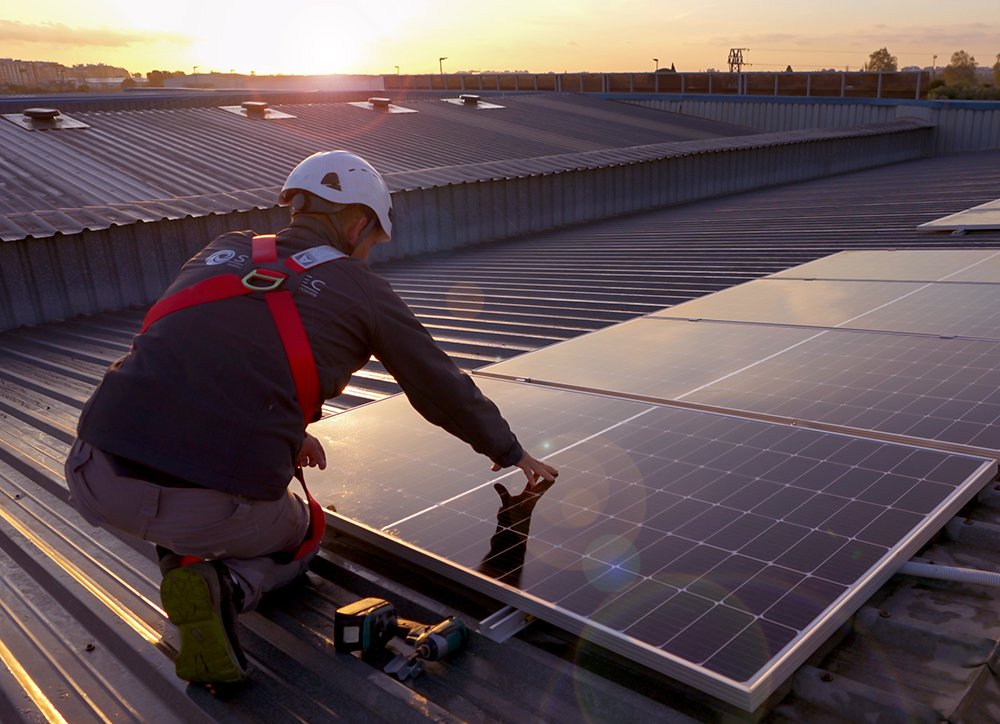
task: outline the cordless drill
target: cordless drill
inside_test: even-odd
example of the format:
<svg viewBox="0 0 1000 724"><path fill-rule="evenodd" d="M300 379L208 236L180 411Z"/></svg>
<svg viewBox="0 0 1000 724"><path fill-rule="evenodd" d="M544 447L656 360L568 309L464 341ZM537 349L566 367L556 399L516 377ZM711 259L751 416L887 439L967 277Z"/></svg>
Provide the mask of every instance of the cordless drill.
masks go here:
<svg viewBox="0 0 1000 724"><path fill-rule="evenodd" d="M454 617L449 618L435 625L423 633L416 639L414 656L426 660L436 661L461 648L466 644L468 637L468 629L463 623Z"/></svg>
<svg viewBox="0 0 1000 724"><path fill-rule="evenodd" d="M413 641L414 651L409 655L399 654L383 668L384 672L395 675L400 681L419 675L423 670L423 661L437 661L464 647L468 639L468 628L453 616L430 627L418 625L411 629L411 634L406 641Z"/></svg>

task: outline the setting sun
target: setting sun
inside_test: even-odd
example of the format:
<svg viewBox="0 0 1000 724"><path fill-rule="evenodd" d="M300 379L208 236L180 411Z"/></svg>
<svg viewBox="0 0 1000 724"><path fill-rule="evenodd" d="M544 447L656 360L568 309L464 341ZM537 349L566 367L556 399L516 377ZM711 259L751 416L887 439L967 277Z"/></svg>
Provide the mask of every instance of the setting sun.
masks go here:
<svg viewBox="0 0 1000 724"><path fill-rule="evenodd" d="M87 3L54 0L8 8L0 22L0 44L6 57L64 63L105 63L141 73L154 69L178 71L304 74L410 74L518 70L540 73L649 71L674 65L678 71L724 70L730 48L744 48L749 70L858 70L875 49L887 46L902 68L944 66L954 51L965 50L982 65L991 65L996 55L1000 7L994 0L969 0L942 19L938 10L901 0L873 4L864 0L846 0L838 5L781 2L765 8L724 1L695 5L668 0L513 0L456 5L446 0L384 0L378 2L302 0L292 3L221 0L178 0L169 3L128 0L92 0Z"/></svg>

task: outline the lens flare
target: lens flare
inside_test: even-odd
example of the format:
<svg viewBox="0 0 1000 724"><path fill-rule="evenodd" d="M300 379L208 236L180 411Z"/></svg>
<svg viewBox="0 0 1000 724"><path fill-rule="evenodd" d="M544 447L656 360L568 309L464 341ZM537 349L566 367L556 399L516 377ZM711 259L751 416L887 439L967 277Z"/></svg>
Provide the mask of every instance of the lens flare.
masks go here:
<svg viewBox="0 0 1000 724"><path fill-rule="evenodd" d="M452 286L446 294L446 305L457 317L475 319L485 307L485 295L480 287L472 283L462 282Z"/></svg>

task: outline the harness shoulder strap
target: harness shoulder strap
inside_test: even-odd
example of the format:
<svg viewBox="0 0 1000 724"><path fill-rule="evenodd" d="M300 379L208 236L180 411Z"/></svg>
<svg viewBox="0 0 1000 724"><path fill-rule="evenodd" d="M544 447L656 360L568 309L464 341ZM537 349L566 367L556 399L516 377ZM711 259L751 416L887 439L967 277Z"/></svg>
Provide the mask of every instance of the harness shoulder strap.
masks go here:
<svg viewBox="0 0 1000 724"><path fill-rule="evenodd" d="M289 275L272 269L255 268L243 277L233 274L221 274L210 277L158 300L148 311L140 330L141 335L154 323L171 313L197 305L262 291L282 343L296 389L296 394L305 425L312 421L321 402L320 386L314 356L291 291L280 288ZM302 472L299 468L296 472L306 496L310 513L309 529L306 539L292 554L292 560L299 560L319 547L325 528L325 514L306 486ZM319 247L294 254L286 260L285 265L294 275L345 255L331 247ZM278 260L276 235L256 235L252 240L252 260L254 265L275 264Z"/></svg>
<svg viewBox="0 0 1000 724"><path fill-rule="evenodd" d="M291 292L287 290L275 290L264 293L265 299L282 342L296 388L296 392L305 425L310 423L321 401L318 375L314 358L309 341ZM296 475L304 491L309 509L309 526L305 539L292 554L292 561L300 560L319 547L326 528L325 515L320 505L312 496L305 482L302 468L297 468ZM272 235L254 237L252 242L254 264L277 262L276 236ZM309 267L299 264L303 269ZM316 261L312 266L323 261Z"/></svg>

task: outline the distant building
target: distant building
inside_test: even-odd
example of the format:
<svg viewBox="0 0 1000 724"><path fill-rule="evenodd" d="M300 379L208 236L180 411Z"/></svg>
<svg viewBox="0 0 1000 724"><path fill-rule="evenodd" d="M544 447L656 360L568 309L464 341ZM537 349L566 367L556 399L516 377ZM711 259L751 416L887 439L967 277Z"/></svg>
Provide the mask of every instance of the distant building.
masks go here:
<svg viewBox="0 0 1000 724"><path fill-rule="evenodd" d="M131 75L126 69L102 64L81 64L68 67L56 62L46 61L29 61L6 58L0 58L0 86L31 87L60 86L67 84L110 87L120 85L121 81Z"/></svg>
<svg viewBox="0 0 1000 724"><path fill-rule="evenodd" d="M66 68L59 63L43 61L25 61L16 59L2 58L0 62L0 84L6 85L29 86L45 85L60 82L65 78Z"/></svg>

